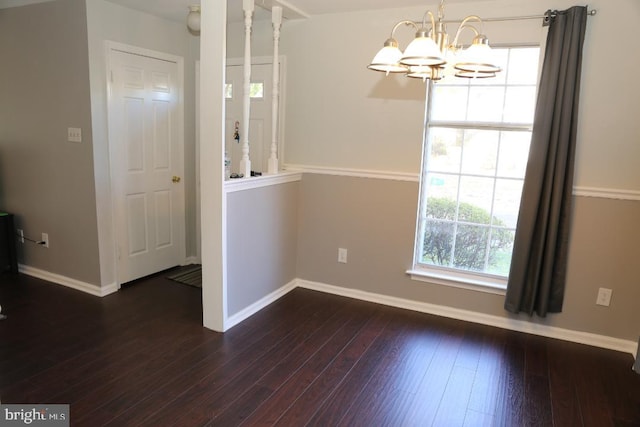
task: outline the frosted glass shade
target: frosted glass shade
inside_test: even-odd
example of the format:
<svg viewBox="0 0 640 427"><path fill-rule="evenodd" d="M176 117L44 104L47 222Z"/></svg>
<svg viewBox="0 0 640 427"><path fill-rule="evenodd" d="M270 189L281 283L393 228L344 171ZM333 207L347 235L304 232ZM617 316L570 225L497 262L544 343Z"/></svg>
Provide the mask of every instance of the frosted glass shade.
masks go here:
<svg viewBox="0 0 640 427"><path fill-rule="evenodd" d="M483 36L477 36L470 47L464 50L460 55L459 61L455 65L455 69L463 71L485 73L495 73L501 71L500 67L494 64L493 52L488 43L488 40Z"/></svg>
<svg viewBox="0 0 640 427"><path fill-rule="evenodd" d="M401 58L399 63L409 66L436 66L444 64L446 62L442 53L433 39L418 32L419 35L409 44Z"/></svg>
<svg viewBox="0 0 640 427"><path fill-rule="evenodd" d="M391 43L387 41L382 49L377 53L372 61L367 68L377 71L391 73L406 72L408 68L399 63L402 53L396 43Z"/></svg>

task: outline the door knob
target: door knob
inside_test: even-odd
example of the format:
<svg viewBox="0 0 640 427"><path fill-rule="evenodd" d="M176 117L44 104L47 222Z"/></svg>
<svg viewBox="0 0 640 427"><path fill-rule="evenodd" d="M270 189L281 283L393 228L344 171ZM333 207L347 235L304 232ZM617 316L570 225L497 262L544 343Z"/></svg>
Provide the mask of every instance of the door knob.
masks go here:
<svg viewBox="0 0 640 427"><path fill-rule="evenodd" d="M179 183L181 180L182 179L178 176L173 176L172 178L172 182L175 183Z"/></svg>

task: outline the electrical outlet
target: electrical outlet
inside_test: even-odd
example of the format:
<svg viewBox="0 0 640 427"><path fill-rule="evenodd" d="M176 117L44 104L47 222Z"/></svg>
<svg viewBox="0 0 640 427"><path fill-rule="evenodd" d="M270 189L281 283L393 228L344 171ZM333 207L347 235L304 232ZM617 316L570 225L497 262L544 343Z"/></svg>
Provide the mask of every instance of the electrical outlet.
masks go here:
<svg viewBox="0 0 640 427"><path fill-rule="evenodd" d="M71 142L75 142L79 143L82 142L82 132L81 128L77 128L69 127L68 130L68 141Z"/></svg>
<svg viewBox="0 0 640 427"><path fill-rule="evenodd" d="M338 262L341 263L347 263L347 249L343 248L339 248L338 251Z"/></svg>
<svg viewBox="0 0 640 427"><path fill-rule="evenodd" d="M42 233L41 239L42 245L43 246L46 248L49 248L49 238L47 233Z"/></svg>
<svg viewBox="0 0 640 427"><path fill-rule="evenodd" d="M599 288L599 290L596 303L598 305L605 306L609 306L612 295L612 290L607 288Z"/></svg>
<svg viewBox="0 0 640 427"><path fill-rule="evenodd" d="M24 237L24 233L22 229L17 229L18 239L20 243L24 243L25 242Z"/></svg>

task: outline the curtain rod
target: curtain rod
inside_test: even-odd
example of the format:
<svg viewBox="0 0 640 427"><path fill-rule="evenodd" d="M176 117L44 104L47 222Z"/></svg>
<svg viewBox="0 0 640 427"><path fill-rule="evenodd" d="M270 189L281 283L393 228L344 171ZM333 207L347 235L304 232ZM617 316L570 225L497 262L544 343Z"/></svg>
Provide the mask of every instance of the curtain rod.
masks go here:
<svg viewBox="0 0 640 427"><path fill-rule="evenodd" d="M496 22L505 21L522 20L543 19L547 20L549 16L555 16L557 11L553 10L554 11L550 10L546 13L541 15L517 16L508 17L486 18L481 18L483 22ZM592 9L587 12L587 16L595 16L597 13L597 9ZM442 22L446 24L449 23L460 23L463 21L461 20L443 20Z"/></svg>

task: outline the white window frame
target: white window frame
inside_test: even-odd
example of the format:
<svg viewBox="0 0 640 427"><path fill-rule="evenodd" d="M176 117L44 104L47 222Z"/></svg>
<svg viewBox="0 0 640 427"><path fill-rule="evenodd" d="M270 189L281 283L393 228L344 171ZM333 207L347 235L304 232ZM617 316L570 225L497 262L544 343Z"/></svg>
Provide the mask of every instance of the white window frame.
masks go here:
<svg viewBox="0 0 640 427"><path fill-rule="evenodd" d="M423 199L426 195L425 188L427 171L426 162L431 151L429 133L429 128L446 128L506 131L532 131L533 123L533 117L531 123L509 123L503 122L497 123L464 121L460 122L452 121L439 121L431 120L432 106L432 88L434 83L430 81L427 84L427 95L425 109L425 123L423 137L423 147L419 189L419 196L415 232L413 266L407 273L414 280L470 290L493 294L504 295L506 291L508 277L480 272L467 271L460 269L431 265L427 266L419 260L422 251L424 228L424 224L422 220L424 210L427 206ZM540 47L540 59L538 65L538 78L536 84L536 92L539 85L540 75L542 64L543 47L537 44L519 44L515 45L503 45L502 48L521 48Z"/></svg>

